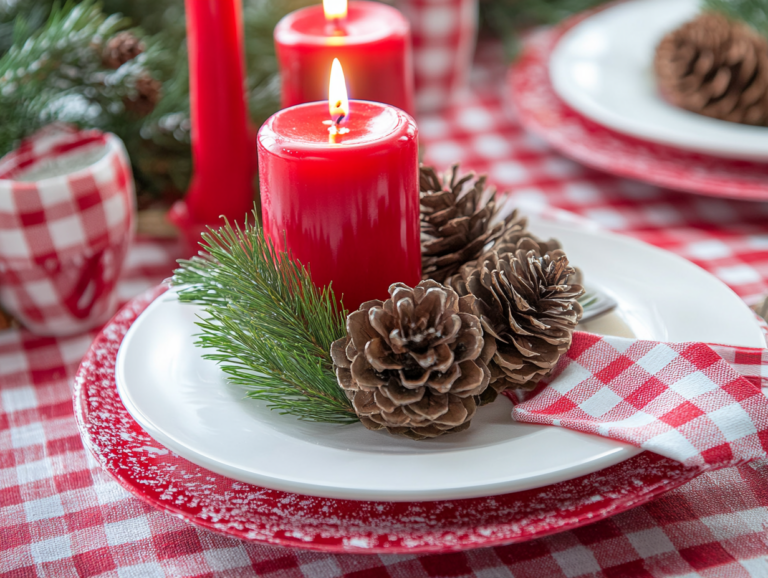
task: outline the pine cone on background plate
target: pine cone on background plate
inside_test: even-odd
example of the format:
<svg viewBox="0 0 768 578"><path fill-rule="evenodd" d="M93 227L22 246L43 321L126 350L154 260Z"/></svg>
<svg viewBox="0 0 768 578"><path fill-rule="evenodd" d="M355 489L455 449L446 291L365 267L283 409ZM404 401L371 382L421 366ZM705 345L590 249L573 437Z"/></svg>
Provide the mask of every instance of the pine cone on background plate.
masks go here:
<svg viewBox="0 0 768 578"><path fill-rule="evenodd" d="M467 429L476 409L475 396L481 395L488 386L490 375L488 368L478 359L484 346L483 331L479 320L475 315L460 310L459 298L453 290L429 279L411 289L400 282L389 287L390 300L366 302L347 317L347 336L334 342L331 351L339 385L344 389L363 425L372 431L385 428L391 433L418 439L430 438Z"/></svg>
<svg viewBox="0 0 768 578"><path fill-rule="evenodd" d="M543 375L549 372L570 346L573 332L582 314L582 308L578 301L583 292L582 286L570 282L575 273L562 249L556 248L548 251L549 244L557 241L542 242L532 237L521 237L513 243L511 239L485 254L475 262L466 265L447 282L462 298L469 310L479 317L486 336L486 343L481 358L491 371L490 386L479 399L481 405L492 402L498 394L507 389L532 389ZM495 338L493 343L488 336Z"/></svg>
<svg viewBox="0 0 768 578"><path fill-rule="evenodd" d="M718 13L705 12L692 21L667 34L657 47L654 62L655 73L662 96L673 104L693 112L723 120L747 124L768 126L768 41L746 23L733 21Z"/></svg>
<svg viewBox="0 0 768 578"><path fill-rule="evenodd" d="M133 59L145 50L144 43L137 38L131 31L123 31L118 33L108 40L102 54L102 62L106 68L117 69L123 64Z"/></svg>
<svg viewBox="0 0 768 578"><path fill-rule="evenodd" d="M459 176L459 165L455 164L443 174L439 174L431 167L422 165L420 169L422 256L423 279L432 279L441 283L456 272L464 263L479 258L487 244L495 240L508 230L524 231L527 221L522 218L518 219L516 211L492 224L498 213L495 188L486 186L486 175L477 176L472 172Z"/></svg>

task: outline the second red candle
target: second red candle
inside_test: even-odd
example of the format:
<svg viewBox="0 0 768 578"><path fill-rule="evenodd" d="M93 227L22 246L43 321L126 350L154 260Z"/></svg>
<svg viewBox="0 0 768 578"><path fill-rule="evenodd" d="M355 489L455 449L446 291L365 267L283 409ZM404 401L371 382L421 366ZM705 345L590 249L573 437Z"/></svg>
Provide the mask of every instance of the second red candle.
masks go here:
<svg viewBox="0 0 768 578"><path fill-rule="evenodd" d="M347 74L351 98L391 104L409 113L414 114L413 70L410 25L401 13L394 8L377 2L357 1L349 3L347 17L337 20L327 20L322 6L312 6L293 12L280 21L275 29L274 36L282 83L282 107L326 99L328 77L333 59L338 58Z"/></svg>

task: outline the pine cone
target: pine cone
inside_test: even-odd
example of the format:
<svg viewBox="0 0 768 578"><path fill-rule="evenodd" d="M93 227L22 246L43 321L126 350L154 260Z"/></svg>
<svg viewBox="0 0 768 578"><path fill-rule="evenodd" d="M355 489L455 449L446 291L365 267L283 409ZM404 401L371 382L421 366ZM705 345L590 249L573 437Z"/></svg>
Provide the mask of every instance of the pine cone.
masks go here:
<svg viewBox="0 0 768 578"><path fill-rule="evenodd" d="M0 310L0 331L4 330L9 329L14 326L14 321L12 317L1 309Z"/></svg>
<svg viewBox="0 0 768 578"><path fill-rule="evenodd" d="M145 51L145 45L131 31L123 31L110 38L105 47L102 54L102 62L105 67L113 69L117 69L123 64L131 60L140 54Z"/></svg>
<svg viewBox="0 0 768 578"><path fill-rule="evenodd" d="M144 117L151 113L161 98L161 91L162 85L159 81L144 73L137 78L135 85L136 92L132 95L124 97L123 102L126 109L139 117Z"/></svg>
<svg viewBox="0 0 768 578"><path fill-rule="evenodd" d="M445 433L462 431L468 428L476 409L475 396L480 395L488 386L490 375L488 368L478 359L484 346L483 333L479 319L474 315L460 310L459 298L454 291L432 280L420 282L413 290L400 282L389 287L390 298L386 301L368 301L347 317L347 336L333 343L331 350L339 385L345 390L364 426L373 430L385 428L391 433L416 439L431 438Z"/></svg>
<svg viewBox="0 0 768 578"><path fill-rule="evenodd" d="M584 292L581 286L568 282L575 273L563 251L558 248L546 251L555 241L543 242L531 237L522 237L513 244L510 240L484 255L475 263L468 264L448 282L464 300L470 295L469 309L479 317L485 334L495 337L495 347L486 345L482 358L486 361L491 372L491 385L479 400L482 405L494 400L497 394L507 389L532 389L543 375L550 371L570 346L573 332L582 314L582 308L577 299Z"/></svg>
<svg viewBox="0 0 768 578"><path fill-rule="evenodd" d="M518 219L516 211L501 221L491 224L498 211L495 201L496 190L492 187L486 187L486 175L477 176L471 172L459 177L459 165L455 164L444 175L440 175L431 167L421 165L420 170L422 253L423 279L431 279L442 283L464 264L479 257L488 243L494 241L507 229L525 230L526 219Z"/></svg>
<svg viewBox="0 0 768 578"><path fill-rule="evenodd" d="M504 232L483 255L487 254L492 251L500 254L517 251L519 242L523 239L527 239L535 243L540 254L542 255L563 249L561 243L556 239L551 238L547 240L543 240L538 238L525 228L521 229L512 227L504 231ZM477 266L477 260L466 264L473 268Z"/></svg>
<svg viewBox="0 0 768 578"><path fill-rule="evenodd" d="M745 23L732 21L719 13L705 12L695 19L666 35L657 47L654 66L661 94L671 103L693 112L723 120L747 124L768 126L768 41Z"/></svg>

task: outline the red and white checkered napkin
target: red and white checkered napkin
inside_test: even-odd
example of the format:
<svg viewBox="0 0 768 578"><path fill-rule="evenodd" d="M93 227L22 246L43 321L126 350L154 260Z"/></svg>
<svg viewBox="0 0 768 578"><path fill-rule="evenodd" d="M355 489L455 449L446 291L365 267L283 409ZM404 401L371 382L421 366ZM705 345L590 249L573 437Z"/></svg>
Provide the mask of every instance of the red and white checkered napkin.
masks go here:
<svg viewBox="0 0 768 578"><path fill-rule="evenodd" d="M117 304L116 283L133 233L134 191L129 159L120 138L94 130L79 130L63 125L51 125L26 140L14 151L0 159L0 304L32 331L46 335L74 334L102 324L113 314Z"/></svg>
<svg viewBox="0 0 768 578"><path fill-rule="evenodd" d="M555 425L619 440L681 462L687 466L712 469L734 465L765 456L768 449L768 398L760 389L768 384L768 350L690 343L668 343L612 337L576 332L570 349L560 360L552 374L529 399L517 404L513 410L513 419L522 422Z"/></svg>

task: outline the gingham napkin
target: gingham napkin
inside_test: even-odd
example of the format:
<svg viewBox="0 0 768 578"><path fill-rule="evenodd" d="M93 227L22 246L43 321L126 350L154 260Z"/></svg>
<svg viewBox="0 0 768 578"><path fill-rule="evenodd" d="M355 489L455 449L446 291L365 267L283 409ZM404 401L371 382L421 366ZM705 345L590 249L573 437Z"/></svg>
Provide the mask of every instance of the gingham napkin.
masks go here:
<svg viewBox="0 0 768 578"><path fill-rule="evenodd" d="M761 388L768 392L768 350L693 343L669 343L613 337L576 332L570 349L560 360L552 374L540 385L530 398L515 405L512 414L515 421L559 426L606 437L628 443L681 462L687 466L712 469L734 465L765 456L768 449L768 399Z"/></svg>

